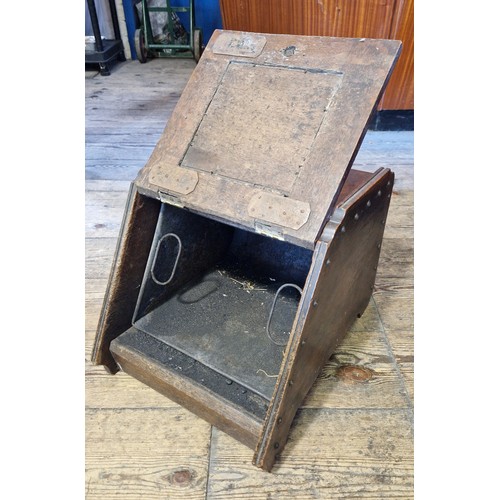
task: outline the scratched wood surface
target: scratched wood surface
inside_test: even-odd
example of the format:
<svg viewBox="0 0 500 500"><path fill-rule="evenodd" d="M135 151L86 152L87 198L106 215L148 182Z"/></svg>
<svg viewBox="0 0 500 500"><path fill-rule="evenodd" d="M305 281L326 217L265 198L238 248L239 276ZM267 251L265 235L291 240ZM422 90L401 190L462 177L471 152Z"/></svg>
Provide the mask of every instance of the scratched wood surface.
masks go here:
<svg viewBox="0 0 500 500"><path fill-rule="evenodd" d="M126 374L108 375L103 367L90 365L91 352L130 182L148 159L194 67L194 61L156 59L144 65L131 61L116 66L109 77L96 76L86 80L86 332L86 499L124 498L277 498L413 498L413 132L368 132L353 168L371 171L388 166L395 171L396 178L373 296L363 317L356 321L346 339L325 367L302 406L293 424L289 440L271 475L252 466L252 451Z"/></svg>
<svg viewBox="0 0 500 500"><path fill-rule="evenodd" d="M269 225L287 241L312 250L327 217L332 213L338 192L364 134L369 117L387 82L401 48L399 41L282 35L245 34L216 30L183 93L160 140L137 181L139 190L156 197L159 190L173 196L186 208L230 221L239 227L252 230L259 224ZM251 56L235 53L233 47L257 47L259 40L266 43L263 49L254 51ZM259 210L253 203L262 197ZM264 139L269 137L272 147Z"/></svg>

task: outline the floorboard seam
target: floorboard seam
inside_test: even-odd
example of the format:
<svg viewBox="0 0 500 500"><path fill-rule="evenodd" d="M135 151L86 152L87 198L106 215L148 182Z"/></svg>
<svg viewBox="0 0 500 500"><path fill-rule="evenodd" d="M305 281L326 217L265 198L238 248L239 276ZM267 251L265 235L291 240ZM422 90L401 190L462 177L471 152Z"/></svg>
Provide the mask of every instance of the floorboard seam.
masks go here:
<svg viewBox="0 0 500 500"><path fill-rule="evenodd" d="M324 413L343 412L348 412L353 411L360 412L358 411L369 412L405 412L409 409L406 407L390 407L382 408L358 407L348 408L344 407L340 408L322 407L315 408L313 407L300 407L297 412L314 412L319 411Z"/></svg>
<svg viewBox="0 0 500 500"><path fill-rule="evenodd" d="M135 407L102 407L86 406L85 411L89 413L102 412L128 411L151 411L155 410L170 411L177 411L184 408L179 405L178 407L153 406Z"/></svg>
<svg viewBox="0 0 500 500"><path fill-rule="evenodd" d="M214 430L214 426L211 426L210 433L210 438L208 450L207 476L206 481L205 495L205 499L209 498L208 494L209 490L209 486L210 476L212 465L212 450L213 442Z"/></svg>
<svg viewBox="0 0 500 500"><path fill-rule="evenodd" d="M393 362L401 384L403 389L404 395L408 405L406 409L411 423L412 431L414 427L413 420L413 403L410 396L403 376L398 363L395 356L387 334L385 326L376 300L373 296L373 301L378 315L381 323L382 331L383 335L382 336L389 353L389 355Z"/></svg>
<svg viewBox="0 0 500 500"><path fill-rule="evenodd" d="M348 408L344 407L340 408L322 407L300 407L297 412L323 412L327 413L338 412L363 411L368 412L400 412L407 411L409 407L393 407L381 408L359 407ZM183 409L183 407L179 405L178 407L152 406L144 406L138 407L128 406L112 407L90 406L91 405L85 407L85 411L93 412L98 411L139 411L162 410L175 411L173 410Z"/></svg>

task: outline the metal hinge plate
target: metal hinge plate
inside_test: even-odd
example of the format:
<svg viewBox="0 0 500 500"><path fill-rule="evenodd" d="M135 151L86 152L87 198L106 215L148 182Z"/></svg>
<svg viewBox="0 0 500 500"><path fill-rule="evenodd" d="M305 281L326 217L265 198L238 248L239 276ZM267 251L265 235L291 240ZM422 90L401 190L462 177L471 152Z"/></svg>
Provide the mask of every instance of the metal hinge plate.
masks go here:
<svg viewBox="0 0 500 500"><path fill-rule="evenodd" d="M279 240L284 241L284 236L282 230L259 221L255 221L255 233L260 234Z"/></svg>
<svg viewBox="0 0 500 500"><path fill-rule="evenodd" d="M170 194L168 194L159 190L158 192L158 196L161 202L181 208L184 208L184 205L181 200L177 197Z"/></svg>

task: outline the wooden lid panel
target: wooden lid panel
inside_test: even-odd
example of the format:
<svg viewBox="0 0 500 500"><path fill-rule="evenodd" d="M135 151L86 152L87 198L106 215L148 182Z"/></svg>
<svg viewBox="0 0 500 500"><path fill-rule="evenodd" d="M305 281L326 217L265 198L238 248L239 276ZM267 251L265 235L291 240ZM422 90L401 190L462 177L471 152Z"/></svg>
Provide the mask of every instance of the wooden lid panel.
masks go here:
<svg viewBox="0 0 500 500"><path fill-rule="evenodd" d="M149 161L137 179L139 187L156 193L162 192L182 206L241 227L260 232L312 248L331 212L363 137L369 117L385 85L400 50L400 42L389 40L354 39L216 31L192 75Z"/></svg>

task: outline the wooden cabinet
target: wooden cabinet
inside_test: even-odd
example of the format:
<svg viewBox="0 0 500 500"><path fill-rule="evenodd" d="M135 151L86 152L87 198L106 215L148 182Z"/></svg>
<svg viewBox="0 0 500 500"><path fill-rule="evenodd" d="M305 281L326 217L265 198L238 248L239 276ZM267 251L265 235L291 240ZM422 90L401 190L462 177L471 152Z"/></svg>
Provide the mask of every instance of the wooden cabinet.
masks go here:
<svg viewBox="0 0 500 500"><path fill-rule="evenodd" d="M413 40L413 0L270 0L266 2L259 0L220 0L221 11L224 29L268 33L346 37L397 39L403 42L402 53L379 107L385 110L414 109Z"/></svg>
<svg viewBox="0 0 500 500"><path fill-rule="evenodd" d="M397 5L397 10L394 14L393 19L390 38L400 40L403 42L401 55L380 104L380 109L414 109L414 0L398 0Z"/></svg>

